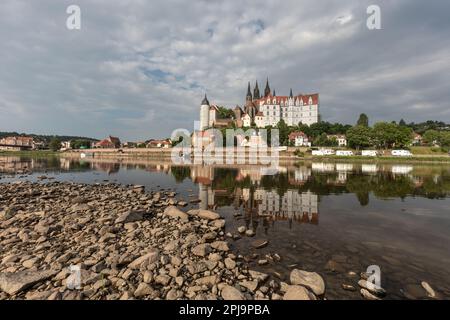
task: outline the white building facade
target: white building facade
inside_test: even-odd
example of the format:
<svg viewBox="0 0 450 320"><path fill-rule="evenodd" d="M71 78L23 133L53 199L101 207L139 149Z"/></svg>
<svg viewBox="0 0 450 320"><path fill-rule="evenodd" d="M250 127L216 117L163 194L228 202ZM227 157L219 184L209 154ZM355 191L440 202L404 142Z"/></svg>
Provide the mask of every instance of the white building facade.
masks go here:
<svg viewBox="0 0 450 320"><path fill-rule="evenodd" d="M283 119L287 125L292 126L301 123L308 125L319 122L319 94L314 94L310 95L286 96L268 96L258 100L257 103L260 111L264 117L264 126L270 125L274 126L278 124L279 121Z"/></svg>

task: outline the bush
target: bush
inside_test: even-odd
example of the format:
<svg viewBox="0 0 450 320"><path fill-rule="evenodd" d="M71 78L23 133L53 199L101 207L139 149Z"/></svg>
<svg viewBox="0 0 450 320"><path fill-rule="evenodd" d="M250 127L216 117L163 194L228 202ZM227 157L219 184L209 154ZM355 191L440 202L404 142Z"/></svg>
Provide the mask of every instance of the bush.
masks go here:
<svg viewBox="0 0 450 320"><path fill-rule="evenodd" d="M297 149L294 151L294 155L298 157L304 157L305 155L306 154L299 149Z"/></svg>

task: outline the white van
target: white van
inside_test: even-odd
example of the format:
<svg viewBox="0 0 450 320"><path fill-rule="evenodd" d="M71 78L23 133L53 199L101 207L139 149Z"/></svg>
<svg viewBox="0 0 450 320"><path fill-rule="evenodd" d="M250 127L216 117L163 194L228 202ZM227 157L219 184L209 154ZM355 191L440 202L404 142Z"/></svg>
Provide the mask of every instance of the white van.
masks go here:
<svg viewBox="0 0 450 320"><path fill-rule="evenodd" d="M392 150L391 153L392 156L399 156L408 157L412 156L412 153L408 150Z"/></svg>
<svg viewBox="0 0 450 320"><path fill-rule="evenodd" d="M333 155L335 154L334 150L330 149L322 149L323 154L326 155Z"/></svg>
<svg viewBox="0 0 450 320"><path fill-rule="evenodd" d="M349 150L338 150L337 152L336 150L336 155L339 156L353 156L353 152Z"/></svg>
<svg viewBox="0 0 450 320"><path fill-rule="evenodd" d="M376 157L378 155L376 150L362 150L361 155L364 156Z"/></svg>
<svg viewBox="0 0 450 320"><path fill-rule="evenodd" d="M319 156L323 156L324 154L322 150L312 150L312 155Z"/></svg>

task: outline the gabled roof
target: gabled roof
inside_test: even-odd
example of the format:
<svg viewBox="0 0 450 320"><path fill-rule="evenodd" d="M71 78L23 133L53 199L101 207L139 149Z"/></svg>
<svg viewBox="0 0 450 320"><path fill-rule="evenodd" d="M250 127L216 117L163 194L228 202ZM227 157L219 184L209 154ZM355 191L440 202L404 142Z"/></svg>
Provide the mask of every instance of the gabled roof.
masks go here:
<svg viewBox="0 0 450 320"><path fill-rule="evenodd" d="M254 101L254 103L267 103L268 98L269 100L269 104L273 104L273 100L275 99L275 104L288 103L289 99L293 99L295 103L298 99L304 102L303 103L303 104L308 105L309 103L309 99L311 96L313 105L318 104L319 99L319 95L320 94L316 93L314 94L307 94L294 96L291 98L288 96L276 96L270 95Z"/></svg>

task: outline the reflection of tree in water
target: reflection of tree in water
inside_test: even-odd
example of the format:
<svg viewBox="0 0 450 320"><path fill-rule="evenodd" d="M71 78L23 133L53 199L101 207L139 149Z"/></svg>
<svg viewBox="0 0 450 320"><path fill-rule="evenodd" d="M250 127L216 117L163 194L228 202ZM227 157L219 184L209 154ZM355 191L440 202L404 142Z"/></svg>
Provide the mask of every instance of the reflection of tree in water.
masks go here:
<svg viewBox="0 0 450 320"><path fill-rule="evenodd" d="M182 182L187 178L189 178L191 174L191 170L190 167L184 166L175 166L171 167L171 172L177 183L181 183Z"/></svg>
<svg viewBox="0 0 450 320"><path fill-rule="evenodd" d="M421 196L433 199L447 197L450 191L450 171L434 169L434 176L429 174L417 175L397 175L387 171L380 171L373 175L366 175L358 173L348 174L345 182L338 181L338 172L314 173L300 184L294 184L290 182L292 172L283 173L262 176L259 182L253 182L249 176L241 177L239 169L229 168L215 168L211 186L213 190L221 190L226 195L217 199L219 206L238 205L234 196L239 189L260 187L266 190L276 190L278 195L282 196L289 190L296 190L300 192L311 192L318 195L323 195L349 193L354 193L362 207L368 205L371 191L377 197L382 198L397 197L403 199L408 195ZM179 183L191 175L189 167L172 167L172 174Z"/></svg>

